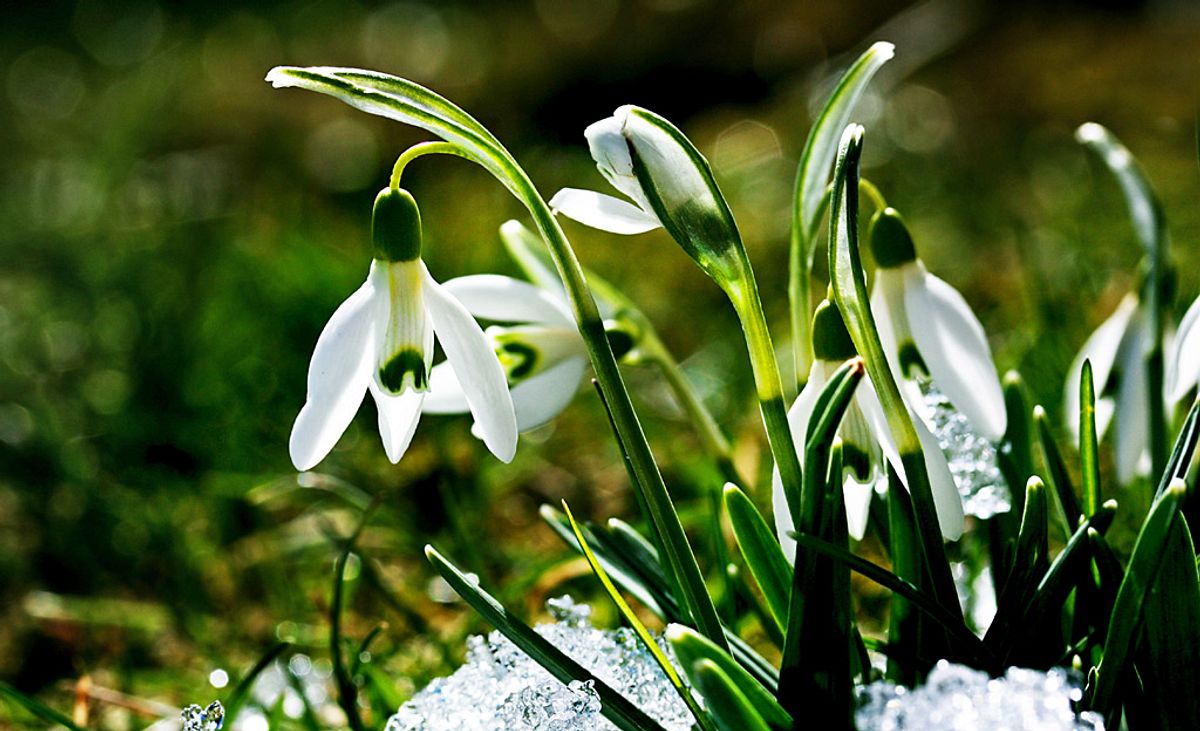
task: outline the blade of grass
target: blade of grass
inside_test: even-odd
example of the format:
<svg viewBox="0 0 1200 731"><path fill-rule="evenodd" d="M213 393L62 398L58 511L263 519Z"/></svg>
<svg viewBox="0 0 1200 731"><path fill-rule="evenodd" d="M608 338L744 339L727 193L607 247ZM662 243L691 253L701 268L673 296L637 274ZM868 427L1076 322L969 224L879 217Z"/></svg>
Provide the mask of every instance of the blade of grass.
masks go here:
<svg viewBox="0 0 1200 731"><path fill-rule="evenodd" d="M566 501L563 499L562 506L582 551L592 570L623 617L634 630L644 646L650 653L702 729L712 730L712 721L699 705L653 637L619 592L590 548Z"/></svg>
<svg viewBox="0 0 1200 731"><path fill-rule="evenodd" d="M1076 496L1070 474L1057 444L1051 432L1049 420L1044 409L1039 405L1034 408L1034 419L1047 472L1046 478L1058 499L1063 522L1061 526L1064 535L1070 535L1082 516L1082 509Z"/></svg>
<svg viewBox="0 0 1200 731"><path fill-rule="evenodd" d="M672 647L681 666L687 668L702 660L709 660L718 666L759 712L767 723L780 728L791 728L793 718L778 703L772 694L727 653L690 628L673 623L667 629L665 634Z"/></svg>
<svg viewBox="0 0 1200 731"><path fill-rule="evenodd" d="M338 703L346 715L348 723L353 731L366 731L358 710L357 689L346 667L342 652L341 613L343 602L343 591L346 567L355 544L375 511L381 503L384 493L379 493L363 513L355 529L348 538L335 563L332 598L330 608L330 630L329 643Z"/></svg>

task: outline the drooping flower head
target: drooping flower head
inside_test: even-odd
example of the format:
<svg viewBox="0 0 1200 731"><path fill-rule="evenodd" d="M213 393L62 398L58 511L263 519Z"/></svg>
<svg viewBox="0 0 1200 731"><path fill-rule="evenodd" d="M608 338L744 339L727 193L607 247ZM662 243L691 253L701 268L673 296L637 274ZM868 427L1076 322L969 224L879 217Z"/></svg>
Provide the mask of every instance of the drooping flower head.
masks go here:
<svg viewBox="0 0 1200 731"><path fill-rule="evenodd" d="M396 464L411 442L429 388L435 334L459 378L465 399L488 449L506 463L514 457L517 438L516 420L503 369L481 328L460 302L431 276L421 258L422 231L418 206L408 191L389 187L380 192L375 201L372 224L374 256L365 283L337 309L321 333L310 362L307 399L294 424L288 449L296 469L309 470L325 459L353 418L368 390L377 405L379 431L389 460Z"/></svg>
<svg viewBox="0 0 1200 731"><path fill-rule="evenodd" d="M919 379L928 379L968 419L975 430L992 442L1001 441L1007 425L1002 389L983 327L961 294L950 285L929 272L918 256L912 239L900 215L894 209L888 208L876 213L870 224L870 240L877 267L871 301L881 339L898 382L905 390L910 404L922 412L923 397L917 385Z"/></svg>
<svg viewBox="0 0 1200 731"><path fill-rule="evenodd" d="M860 540L866 531L870 500L876 486L886 484L885 465L890 464L902 480L906 479L902 460L872 382L866 378L860 383L838 430L843 443L844 482L843 487L849 535ZM807 382L788 412L789 425L801 460L804 452L804 442L819 396L831 377L847 360L856 357L857 353L836 304L826 299L816 309L811 327L814 359ZM964 515L961 499L945 457L933 435L920 419L914 417L913 422L921 441L942 533L947 540L956 540L963 532ZM775 470L773 477L773 505L777 534L788 557L795 555L795 541L789 535L794 528L779 472Z"/></svg>

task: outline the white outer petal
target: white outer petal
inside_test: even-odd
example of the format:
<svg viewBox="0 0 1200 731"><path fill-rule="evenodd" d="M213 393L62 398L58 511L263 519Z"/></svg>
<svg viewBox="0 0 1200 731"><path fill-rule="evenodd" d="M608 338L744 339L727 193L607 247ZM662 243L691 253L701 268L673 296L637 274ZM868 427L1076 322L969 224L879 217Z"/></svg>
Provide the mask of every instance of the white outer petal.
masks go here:
<svg viewBox="0 0 1200 731"><path fill-rule="evenodd" d="M515 413L504 372L489 341L478 324L462 304L446 291L425 270L426 288L426 305L433 322L436 336L454 367L473 415L483 435L483 440L491 452L501 461L510 462L515 454L518 434Z"/></svg>
<svg viewBox="0 0 1200 731"><path fill-rule="evenodd" d="M1189 390L1200 384L1200 297L1198 297L1187 310L1179 327L1166 379L1168 400L1171 404L1181 400Z"/></svg>
<svg viewBox="0 0 1200 731"><path fill-rule="evenodd" d="M938 444L936 438L922 420L909 408L909 414L921 443L942 535L946 540L957 540L963 533L965 520L962 502L947 461ZM868 380L861 386L856 396L864 415L873 428L885 457L905 483L907 490L907 479L897 445L886 419L882 406Z"/></svg>
<svg viewBox="0 0 1200 731"><path fill-rule="evenodd" d="M660 221L651 213L633 204L619 198L594 191L571 188L565 188L558 191L548 203L552 209L573 220L593 228L617 234L630 235L644 233L661 227Z"/></svg>
<svg viewBox="0 0 1200 731"><path fill-rule="evenodd" d="M474 316L499 322L511 322L562 325L574 328L575 322L564 302L558 297L528 282L510 277L493 274L482 274L454 278L440 285L453 296Z"/></svg>
<svg viewBox="0 0 1200 731"><path fill-rule="evenodd" d="M1092 333L1074 359L1068 372L1064 396L1064 421L1076 443L1079 437L1079 411L1080 407L1079 392L1082 369L1085 360L1090 360L1097 399L1096 419L1097 433L1100 438L1104 435L1113 415L1113 404L1106 399L1101 400L1101 394L1108 380L1126 330L1138 306L1136 295L1130 294L1125 296L1113 314Z"/></svg>
<svg viewBox="0 0 1200 731"><path fill-rule="evenodd" d="M931 380L960 412L964 414L978 432L992 442L1000 442L1006 429L1006 413L1002 391L984 329L960 293L947 283L926 271L922 264L914 262L903 267L905 279L905 306L915 344L930 374Z"/></svg>
<svg viewBox="0 0 1200 731"><path fill-rule="evenodd" d="M869 519L869 508L875 486L871 483L860 483L853 479L846 479L843 484L844 499L846 510L848 535L856 541L860 541L864 538Z"/></svg>
<svg viewBox="0 0 1200 731"><path fill-rule="evenodd" d="M807 382L788 411L788 423L802 466L804 454L804 440L816 402L827 381L827 375L821 361L815 361L811 368ZM772 506L776 531L785 556L794 563L796 548L795 540L789 535L795 528L777 465L772 471Z"/></svg>
<svg viewBox="0 0 1200 731"><path fill-rule="evenodd" d="M388 459L394 464L399 462L409 446L418 424L423 402L426 398L426 392L418 392L408 389L398 395L394 396L384 393L372 380L370 384L370 392L377 406L379 431Z"/></svg>
<svg viewBox="0 0 1200 731"><path fill-rule="evenodd" d="M456 414L469 412L469 407L466 397L450 362L445 360L431 368L428 391L421 410L425 413L442 414Z"/></svg>
<svg viewBox="0 0 1200 731"><path fill-rule="evenodd" d="M376 335L377 291L373 281L374 267L372 263L372 273L364 284L338 307L319 336L310 364L307 381L307 400L296 419L289 440L289 453L295 467L302 471L312 469L329 454L357 412L371 378L374 346Z"/></svg>
<svg viewBox="0 0 1200 731"><path fill-rule="evenodd" d="M584 132L591 154L600 172L613 186L637 203L639 207L645 210L651 210L640 184L633 170L633 164L628 142L623 133L629 110L627 105L615 111L613 116L603 119L588 126Z"/></svg>
<svg viewBox="0 0 1200 731"><path fill-rule="evenodd" d="M586 356L568 358L530 377L512 388L511 393L519 431L527 431L546 424L565 409L575 397L588 365Z"/></svg>
<svg viewBox="0 0 1200 731"><path fill-rule="evenodd" d="M1141 312L1136 312L1130 323L1117 355L1117 361L1121 369L1120 380L1115 401L1115 443L1114 458L1119 484L1128 485L1139 475L1148 472L1149 414L1147 397L1148 389L1148 373L1146 367L1145 354L1149 336L1146 319Z"/></svg>
<svg viewBox="0 0 1200 731"><path fill-rule="evenodd" d="M896 321L905 317L903 309L903 274L895 268L881 268L876 270L871 295L871 309L889 367L899 384L905 380L900 370L899 357L898 327L904 336L908 335L906 323Z"/></svg>

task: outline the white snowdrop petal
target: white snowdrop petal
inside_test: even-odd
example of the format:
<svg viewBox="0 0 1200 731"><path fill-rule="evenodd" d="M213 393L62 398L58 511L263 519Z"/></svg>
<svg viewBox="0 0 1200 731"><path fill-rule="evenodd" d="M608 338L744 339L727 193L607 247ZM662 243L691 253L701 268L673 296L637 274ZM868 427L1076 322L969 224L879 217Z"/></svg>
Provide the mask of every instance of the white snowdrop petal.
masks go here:
<svg viewBox="0 0 1200 731"><path fill-rule="evenodd" d="M803 467L804 439L817 400L827 381L827 375L821 361L813 362L806 384L788 411L788 419L790 430ZM790 561L794 562L796 544L790 533L795 529L779 470L777 466L772 471L772 504L777 535L784 553Z"/></svg>
<svg viewBox="0 0 1200 731"><path fill-rule="evenodd" d="M575 397L588 365L586 358L577 357L566 359L532 376L513 387L511 393L516 415L518 430L523 432L544 425L564 410Z"/></svg>
<svg viewBox="0 0 1200 731"><path fill-rule="evenodd" d="M870 502L874 491L874 485L869 483L864 484L852 479L845 479L843 486L843 493L846 512L848 533L850 537L857 541L861 541L864 537L868 523Z"/></svg>
<svg viewBox="0 0 1200 731"><path fill-rule="evenodd" d="M400 394L393 396L385 393L372 381L370 385L370 391L378 409L378 424L381 438L388 459L394 464L399 462L409 446L415 432L426 396L425 392L406 390Z"/></svg>
<svg viewBox="0 0 1200 731"><path fill-rule="evenodd" d="M421 407L424 413L441 414L455 414L469 412L469 407L466 397L450 362L445 360L431 368L429 383L429 390Z"/></svg>
<svg viewBox="0 0 1200 731"><path fill-rule="evenodd" d="M1148 376L1144 354L1148 338L1143 317L1135 317L1120 347L1117 358L1117 365L1121 370L1114 408L1115 432L1115 463L1118 480L1122 485L1129 485L1144 469L1143 458L1147 453L1149 441L1148 434L1149 419L1148 406Z"/></svg>
<svg viewBox="0 0 1200 731"><path fill-rule="evenodd" d="M1101 393L1109 379L1120 345L1130 321L1137 309L1138 299L1131 294L1125 297L1111 316L1092 333L1079 351L1069 369L1065 386L1064 401L1064 419L1073 439L1079 441L1079 413L1080 407L1079 392L1083 364L1086 359L1091 363L1097 400L1097 434L1102 437L1108 428L1113 406L1107 406L1102 415L1101 404Z"/></svg>
<svg viewBox="0 0 1200 731"><path fill-rule="evenodd" d="M1184 398L1188 391L1200 384L1200 298L1197 298L1187 310L1178 330L1171 356L1166 379L1168 399L1172 404Z"/></svg>
<svg viewBox="0 0 1200 731"><path fill-rule="evenodd" d="M495 457L509 463L515 454L518 433L515 414L504 371L489 341L478 324L465 307L446 291L426 272L426 300L437 338L454 368L473 416L483 435L483 440Z"/></svg>
<svg viewBox="0 0 1200 731"><path fill-rule="evenodd" d="M563 302L543 289L522 280L495 274L482 274L454 278L440 285L453 296L475 317L501 322L527 322L545 324L575 326L574 320Z"/></svg>
<svg viewBox="0 0 1200 731"><path fill-rule="evenodd" d="M1006 428L1006 414L1002 390L983 327L959 292L946 282L929 273L918 262L906 266L905 304L914 340L933 382L984 437L993 442L1001 441Z"/></svg>
<svg viewBox="0 0 1200 731"><path fill-rule="evenodd" d="M565 188L558 191L550 201L551 208L571 219L593 228L617 234L630 235L643 233L662 227L657 217L633 204L615 197L594 191L571 188Z"/></svg>
<svg viewBox="0 0 1200 731"><path fill-rule="evenodd" d="M321 462L334 447L357 412L371 378L372 348L375 336L376 291L370 275L366 282L338 307L319 336L309 367L307 400L296 419L289 440L289 453L295 468L302 471L311 469Z"/></svg>
<svg viewBox="0 0 1200 731"><path fill-rule="evenodd" d="M913 422L921 443L938 519L943 537L947 540L958 540L963 534L965 527L965 514L961 497L945 456L941 450L937 439L920 418L914 418Z"/></svg>

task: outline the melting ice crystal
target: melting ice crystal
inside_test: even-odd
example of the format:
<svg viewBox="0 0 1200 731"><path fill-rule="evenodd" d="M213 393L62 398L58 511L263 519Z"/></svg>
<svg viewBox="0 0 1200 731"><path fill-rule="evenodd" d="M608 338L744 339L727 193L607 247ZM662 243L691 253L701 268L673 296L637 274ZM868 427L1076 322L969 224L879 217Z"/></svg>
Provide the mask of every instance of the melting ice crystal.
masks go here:
<svg viewBox="0 0 1200 731"><path fill-rule="evenodd" d="M1011 510L1012 505L1010 489L1000 472L997 449L993 444L973 429L967 418L952 405L945 395L928 381L921 381L920 387L924 397L924 412L929 417L927 421L946 457L961 497L966 514L983 519Z"/></svg>
<svg viewBox="0 0 1200 731"><path fill-rule="evenodd" d="M1077 715L1072 709L1072 702L1080 700L1081 692L1068 673L1057 669L1046 672L1011 667L1002 678L992 679L985 673L942 660L936 665L923 686L912 690L880 681L859 689L860 705L855 717L859 731L956 731L968 729L982 731L1104 731L1104 722L1098 714L1086 712Z"/></svg>
<svg viewBox="0 0 1200 731"><path fill-rule="evenodd" d="M469 637L467 662L449 677L436 679L401 707L388 723L385 731L491 731L495 730L584 731L616 729L601 714L601 702L590 682L573 681L566 687L498 632L494 631L485 637ZM670 731L687 731L693 725L691 716L667 678L631 629L599 630L589 623L590 608L563 596L547 603L557 622L536 626L536 631L610 687L618 691ZM661 636L658 642L673 660L673 656Z"/></svg>

